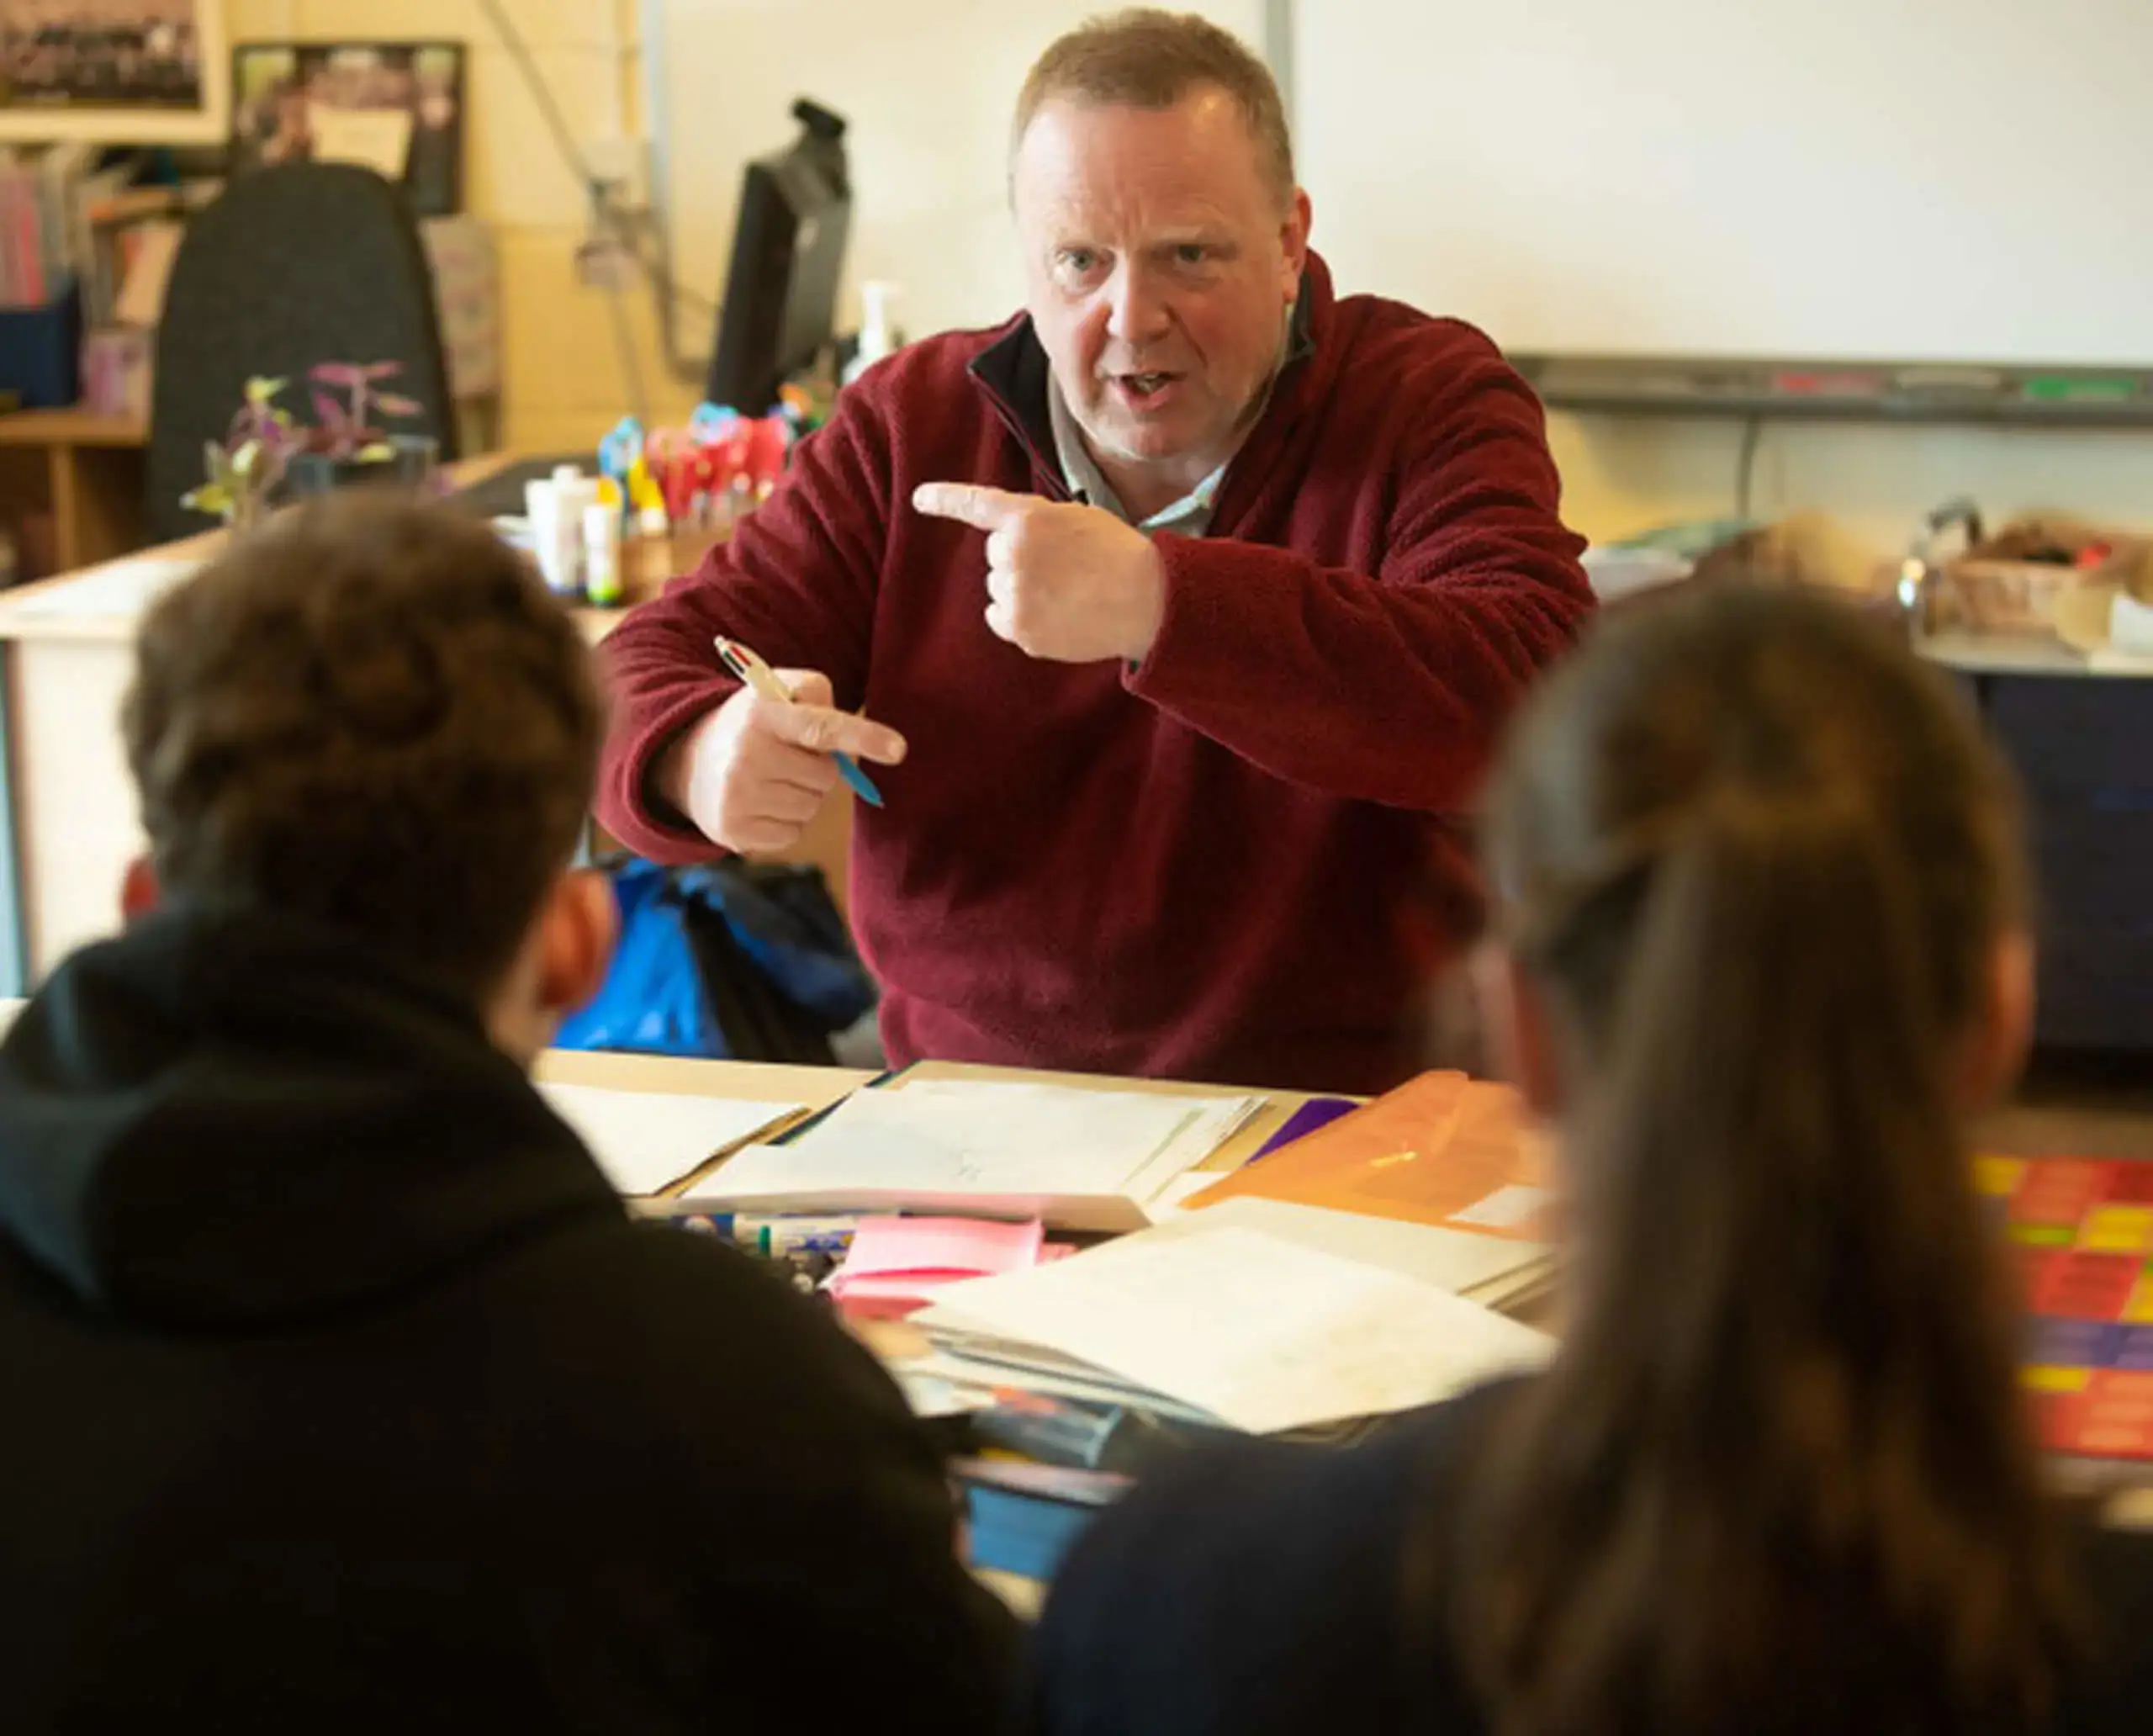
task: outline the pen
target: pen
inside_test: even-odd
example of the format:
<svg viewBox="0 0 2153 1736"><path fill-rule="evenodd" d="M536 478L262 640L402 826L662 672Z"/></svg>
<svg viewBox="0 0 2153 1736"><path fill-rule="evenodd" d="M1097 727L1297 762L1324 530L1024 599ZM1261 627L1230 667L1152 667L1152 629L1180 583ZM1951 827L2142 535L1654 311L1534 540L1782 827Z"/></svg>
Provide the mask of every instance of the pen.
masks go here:
<svg viewBox="0 0 2153 1736"><path fill-rule="evenodd" d="M793 704L793 696L785 684L756 653L739 642L721 636L715 640L716 648L727 671L760 696L783 704ZM831 755L841 776L860 799L878 808L885 805L879 791L849 754L834 750Z"/></svg>

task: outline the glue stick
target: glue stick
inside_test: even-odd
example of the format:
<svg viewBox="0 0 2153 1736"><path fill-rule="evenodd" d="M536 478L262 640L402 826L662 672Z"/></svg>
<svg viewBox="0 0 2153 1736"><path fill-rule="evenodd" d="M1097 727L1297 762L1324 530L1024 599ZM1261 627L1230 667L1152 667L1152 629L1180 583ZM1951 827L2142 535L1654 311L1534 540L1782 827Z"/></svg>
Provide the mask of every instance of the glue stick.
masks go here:
<svg viewBox="0 0 2153 1736"><path fill-rule="evenodd" d="M622 515L618 506L600 502L586 505L582 518L585 594L590 603L598 606L615 606L622 601Z"/></svg>

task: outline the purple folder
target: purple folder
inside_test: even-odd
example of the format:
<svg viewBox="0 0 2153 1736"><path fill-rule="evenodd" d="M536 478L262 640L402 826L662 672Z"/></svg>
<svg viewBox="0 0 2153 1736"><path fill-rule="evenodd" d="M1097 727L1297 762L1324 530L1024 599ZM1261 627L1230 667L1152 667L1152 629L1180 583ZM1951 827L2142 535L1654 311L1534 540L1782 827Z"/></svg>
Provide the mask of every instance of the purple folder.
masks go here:
<svg viewBox="0 0 2153 1736"><path fill-rule="evenodd" d="M1349 1098L1320 1097L1311 1098L1301 1105L1249 1161L1258 1162L1283 1146L1315 1131L1361 1106Z"/></svg>

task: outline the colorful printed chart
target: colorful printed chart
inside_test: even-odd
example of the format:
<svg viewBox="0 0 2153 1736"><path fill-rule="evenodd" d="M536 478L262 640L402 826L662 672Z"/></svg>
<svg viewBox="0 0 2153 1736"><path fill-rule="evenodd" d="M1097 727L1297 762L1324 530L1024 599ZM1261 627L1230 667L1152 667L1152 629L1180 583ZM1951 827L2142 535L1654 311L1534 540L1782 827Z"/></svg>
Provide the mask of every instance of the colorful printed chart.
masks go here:
<svg viewBox="0 0 2153 1736"><path fill-rule="evenodd" d="M1989 1156L1977 1160L1976 1188L1996 1214L2018 1258L2029 1320L2023 1380L2034 1395L2043 1442L2054 1452L2092 1457L2153 1459L2153 1162L2061 1157L2025 1159Z"/></svg>

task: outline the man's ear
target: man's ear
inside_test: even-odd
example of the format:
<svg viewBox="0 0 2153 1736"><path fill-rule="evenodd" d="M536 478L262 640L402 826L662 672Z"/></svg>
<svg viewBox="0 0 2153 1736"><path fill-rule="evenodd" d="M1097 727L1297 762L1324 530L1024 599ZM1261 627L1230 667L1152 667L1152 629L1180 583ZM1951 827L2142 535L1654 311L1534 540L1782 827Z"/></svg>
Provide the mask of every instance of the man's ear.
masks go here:
<svg viewBox="0 0 2153 1736"><path fill-rule="evenodd" d="M1285 292L1289 301L1299 290L1301 277L1306 263L1312 221L1312 205L1306 191L1296 188L1280 233L1286 273Z"/></svg>
<svg viewBox="0 0 2153 1736"><path fill-rule="evenodd" d="M1984 997L1970 1034L1961 1075L1962 1109L1970 1114L1990 1107L2008 1094L2018 1079L2031 1045L2036 1006L2035 948L2029 933L2014 929L1999 937L1992 950Z"/></svg>
<svg viewBox="0 0 2153 1736"><path fill-rule="evenodd" d="M154 865L146 853L137 855L130 860L124 873L120 893L120 912L124 924L130 924L154 912L161 902L161 890Z"/></svg>
<svg viewBox="0 0 2153 1736"><path fill-rule="evenodd" d="M585 1005L604 984L617 937L618 917L612 889L602 872L575 869L561 874L549 892L541 915L536 990L542 1010L550 1018L560 1018Z"/></svg>
<svg viewBox="0 0 2153 1736"><path fill-rule="evenodd" d="M1553 1029L1544 995L1510 952L1496 942L1484 942L1473 955L1472 971L1490 1056L1501 1077L1518 1089L1534 1114L1544 1121L1558 1118L1566 1103Z"/></svg>

